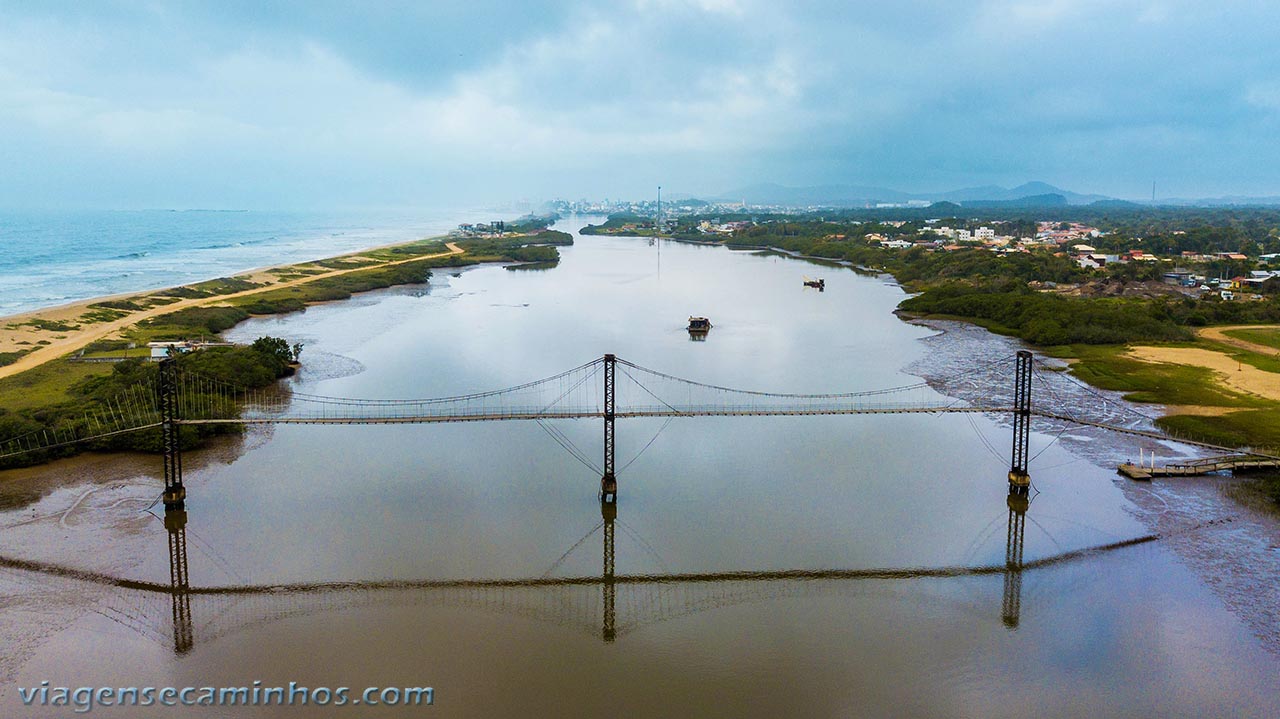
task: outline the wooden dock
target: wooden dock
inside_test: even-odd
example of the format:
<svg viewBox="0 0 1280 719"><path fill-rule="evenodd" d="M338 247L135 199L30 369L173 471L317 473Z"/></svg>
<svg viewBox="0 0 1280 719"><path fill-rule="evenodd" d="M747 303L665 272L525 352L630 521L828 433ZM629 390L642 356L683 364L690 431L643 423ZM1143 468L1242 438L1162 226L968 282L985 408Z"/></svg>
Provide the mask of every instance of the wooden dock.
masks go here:
<svg viewBox="0 0 1280 719"><path fill-rule="evenodd" d="M1178 477L1201 476L1218 472L1229 471L1235 474L1253 472L1280 471L1280 460L1271 458L1240 454L1213 457L1161 466L1138 465L1127 463L1118 466L1118 473L1133 480L1148 481L1156 477Z"/></svg>

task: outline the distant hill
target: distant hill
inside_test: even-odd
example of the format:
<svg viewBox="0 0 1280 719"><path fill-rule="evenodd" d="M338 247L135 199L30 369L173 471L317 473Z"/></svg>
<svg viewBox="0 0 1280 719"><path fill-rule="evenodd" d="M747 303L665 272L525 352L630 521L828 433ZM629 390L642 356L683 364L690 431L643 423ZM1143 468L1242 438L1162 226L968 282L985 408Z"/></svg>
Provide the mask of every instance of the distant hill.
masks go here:
<svg viewBox="0 0 1280 719"><path fill-rule="evenodd" d="M742 201L748 204L797 206L861 207L883 203L925 202L929 203L948 202L964 204L979 202L1009 202L1042 206L1047 203L1080 205L1112 199L1102 195L1082 194L1069 191L1041 182L1029 182L1013 188L994 186L981 186L934 193L911 193L881 187L838 184L802 187L792 187L771 183L751 185L722 195L718 199L725 201ZM1062 197L1061 203L1052 200L1050 196Z"/></svg>
<svg viewBox="0 0 1280 719"><path fill-rule="evenodd" d="M1064 195L1057 193L1048 193L1003 200L977 200L965 201L960 204L965 208L1014 209L1048 207L1063 207L1069 204L1067 199Z"/></svg>

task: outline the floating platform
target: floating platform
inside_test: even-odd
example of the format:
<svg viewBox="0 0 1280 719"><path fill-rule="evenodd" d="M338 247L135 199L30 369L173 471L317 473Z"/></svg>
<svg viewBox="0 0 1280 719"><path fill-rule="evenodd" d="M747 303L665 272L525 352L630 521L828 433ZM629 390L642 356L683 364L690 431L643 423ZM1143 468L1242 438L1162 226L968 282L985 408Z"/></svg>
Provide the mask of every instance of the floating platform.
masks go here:
<svg viewBox="0 0 1280 719"><path fill-rule="evenodd" d="M1155 477L1182 477L1201 476L1230 470L1233 474L1255 472L1280 471L1280 459L1276 459L1251 455L1226 455L1179 463L1175 463L1162 466L1138 465L1127 463L1118 466L1117 471L1122 475L1138 481L1149 481Z"/></svg>

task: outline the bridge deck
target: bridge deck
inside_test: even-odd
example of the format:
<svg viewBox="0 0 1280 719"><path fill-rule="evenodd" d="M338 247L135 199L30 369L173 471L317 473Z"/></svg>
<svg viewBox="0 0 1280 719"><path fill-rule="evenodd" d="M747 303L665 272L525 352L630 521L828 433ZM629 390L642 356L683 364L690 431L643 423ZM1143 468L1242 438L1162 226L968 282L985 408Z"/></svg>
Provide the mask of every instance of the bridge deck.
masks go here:
<svg viewBox="0 0 1280 719"><path fill-rule="evenodd" d="M347 416L322 417L299 417L277 416L177 420L182 424L196 425L209 424L410 424L464 422L604 418L603 411L581 411L577 412L519 412L373 417ZM1013 411L1006 407L889 407L885 408L830 408L808 409L728 408L719 409L707 408L684 410L648 410L615 412L615 418L643 418L734 416L796 416L886 414L984 413L1005 413Z"/></svg>

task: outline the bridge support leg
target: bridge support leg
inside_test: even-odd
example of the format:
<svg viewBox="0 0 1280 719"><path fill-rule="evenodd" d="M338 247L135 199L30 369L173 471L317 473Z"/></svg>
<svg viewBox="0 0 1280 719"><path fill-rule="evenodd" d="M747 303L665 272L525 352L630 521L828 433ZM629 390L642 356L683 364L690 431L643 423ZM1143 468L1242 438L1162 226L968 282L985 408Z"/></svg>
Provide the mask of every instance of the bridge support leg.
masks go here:
<svg viewBox="0 0 1280 719"><path fill-rule="evenodd" d="M604 393L605 402L604 417L604 463L600 494L601 502L611 504L617 502L617 482L615 474L615 382L616 356L607 353L604 357L605 382Z"/></svg>
<svg viewBox="0 0 1280 719"><path fill-rule="evenodd" d="M1004 579L1002 609L1002 620L1007 628L1016 629L1020 621L1021 579L1022 579L1025 514L1029 505L1029 501L1025 493L1016 493L1011 489L1007 499L1008 515L1006 550L1006 561Z"/></svg>
<svg viewBox="0 0 1280 719"><path fill-rule="evenodd" d="M166 508L164 523L168 532L174 647L177 654L186 654L194 645L190 597L190 591L185 530L187 519L187 511L180 509Z"/></svg>
<svg viewBox="0 0 1280 719"><path fill-rule="evenodd" d="M1030 479L1028 471L1030 422L1031 414L1031 392L1032 353L1025 350L1017 352L1015 379L1013 441L1011 467L1008 477L1010 494L1026 495L1029 491Z"/></svg>
<svg viewBox="0 0 1280 719"><path fill-rule="evenodd" d="M186 494L182 479L182 462L179 431L176 367L176 362L172 357L160 361L159 372L159 398L160 402L164 484L163 502L166 509L184 509Z"/></svg>
<svg viewBox="0 0 1280 719"><path fill-rule="evenodd" d="M616 601L615 564L615 539L614 522L617 512L617 504L610 502L602 502L601 507L603 522L603 541L604 547L602 592L603 590L603 618L602 637L604 642L609 643L615 641Z"/></svg>

